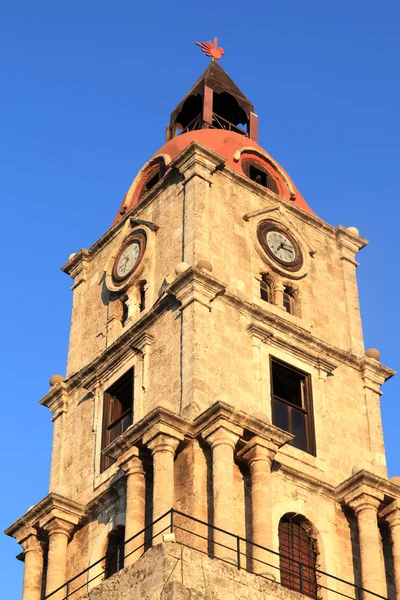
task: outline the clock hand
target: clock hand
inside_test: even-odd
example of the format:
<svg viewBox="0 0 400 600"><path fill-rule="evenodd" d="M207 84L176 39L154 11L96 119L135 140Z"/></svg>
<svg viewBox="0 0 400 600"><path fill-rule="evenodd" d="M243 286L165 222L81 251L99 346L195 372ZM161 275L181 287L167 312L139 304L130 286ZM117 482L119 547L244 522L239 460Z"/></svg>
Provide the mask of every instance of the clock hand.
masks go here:
<svg viewBox="0 0 400 600"><path fill-rule="evenodd" d="M290 247L286 246L283 244L281 244L281 247L285 250L291 252L289 253L293 253L293 251Z"/></svg>

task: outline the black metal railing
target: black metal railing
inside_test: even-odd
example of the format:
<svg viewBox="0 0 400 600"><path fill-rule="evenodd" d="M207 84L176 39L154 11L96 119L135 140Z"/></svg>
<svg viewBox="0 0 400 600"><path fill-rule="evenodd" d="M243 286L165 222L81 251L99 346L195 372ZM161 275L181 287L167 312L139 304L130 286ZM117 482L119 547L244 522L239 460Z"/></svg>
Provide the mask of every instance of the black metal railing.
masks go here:
<svg viewBox="0 0 400 600"><path fill-rule="evenodd" d="M387 598L353 583L316 568L253 542L241 536L237 535L175 509L171 509L125 541L125 560L134 553L138 553L137 559L160 537L167 532L175 533L176 541L182 545L227 563L232 564L241 570L256 574L264 579L279 583L281 578L286 580L296 572L296 582L292 585L280 584L314 599L326 598L326 593L335 594L339 597L351 600L362 600L367 597L371 600L389 600ZM55 590L45 596L43 600L78 600L78 592L84 593L89 590L92 583L104 577L106 570L105 562L107 557L103 556ZM140 543L127 552L127 546L135 541ZM203 534L198 528L206 528ZM289 570L282 564L289 565Z"/></svg>

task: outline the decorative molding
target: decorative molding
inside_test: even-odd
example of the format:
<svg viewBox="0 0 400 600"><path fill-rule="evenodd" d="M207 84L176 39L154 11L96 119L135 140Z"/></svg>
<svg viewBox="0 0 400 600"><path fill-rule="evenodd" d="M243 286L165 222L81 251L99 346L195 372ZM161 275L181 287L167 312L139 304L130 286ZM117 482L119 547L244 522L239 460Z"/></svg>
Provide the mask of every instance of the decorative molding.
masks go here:
<svg viewBox="0 0 400 600"><path fill-rule="evenodd" d="M265 214L278 210L279 211L281 207L281 205L277 203L276 204L269 207L266 207L262 209L249 213L246 214L242 217L244 221L248 221L253 218Z"/></svg>
<svg viewBox="0 0 400 600"><path fill-rule="evenodd" d="M336 488L335 493L337 501L344 504L348 504L357 498L361 494L365 494L377 498L385 498L385 501L397 499L399 492L399 486L368 471L362 470L357 473L340 484Z"/></svg>
<svg viewBox="0 0 400 600"><path fill-rule="evenodd" d="M72 255L68 262L60 269L66 274L70 275L74 282L72 289L74 289L81 283L86 281L86 276L87 266L90 259L90 253L87 249L82 249L77 253Z"/></svg>
<svg viewBox="0 0 400 600"><path fill-rule="evenodd" d="M216 298L224 295L226 291L226 285L214 278L207 272L191 267L178 276L165 290L166 293L173 296L181 303L180 310L182 311L195 301L204 306L211 311L211 304Z"/></svg>
<svg viewBox="0 0 400 600"><path fill-rule="evenodd" d="M293 335L294 331L292 331L290 337L286 338L279 336L276 332L272 331L260 323L251 322L247 328L247 332L251 335L272 346L287 350L293 355L311 364L321 370L330 373L338 367L338 361L332 360L331 356L330 347L324 349L316 347L309 335L305 336L298 331L299 327L293 326L297 335Z"/></svg>
<svg viewBox="0 0 400 600"><path fill-rule="evenodd" d="M52 519L58 518L75 526L81 523L87 514L84 506L70 499L53 492L52 492L36 504L28 509L26 513L5 530L5 534L20 540L23 534L29 530L32 534L35 529L40 528L46 523Z"/></svg>
<svg viewBox="0 0 400 600"><path fill-rule="evenodd" d="M61 382L51 387L51 388L47 395L40 400L40 404L47 407L53 414L53 421L57 418L62 414L67 412L69 396L68 391L68 387L65 382Z"/></svg>
<svg viewBox="0 0 400 600"><path fill-rule="evenodd" d="M183 417L163 407L158 407L145 416L144 418L130 426L125 432L110 444L103 451L106 455L116 459L121 457L121 455L133 446L143 444L145 438L147 443L151 438L150 432L155 432L154 435L160 433L173 434L178 439L182 440L187 437L193 438L193 428L191 422Z"/></svg>

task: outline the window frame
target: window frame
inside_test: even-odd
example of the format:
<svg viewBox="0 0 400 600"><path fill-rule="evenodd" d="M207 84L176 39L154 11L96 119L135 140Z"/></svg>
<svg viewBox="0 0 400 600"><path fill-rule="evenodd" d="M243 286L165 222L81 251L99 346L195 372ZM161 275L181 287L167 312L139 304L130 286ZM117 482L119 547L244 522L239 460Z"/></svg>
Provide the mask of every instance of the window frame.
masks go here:
<svg viewBox="0 0 400 600"><path fill-rule="evenodd" d="M316 445L314 419L313 399L312 390L312 378L311 374L291 365L280 359L270 355L269 360L270 386L271 408L271 421L273 425L278 426L273 422L274 408L274 403L278 402L288 407L288 420L290 428L286 431L292 434L292 410L305 414L305 427L306 449L300 448L294 445L292 440L289 444L302 452L306 452L312 456L316 456ZM302 402L304 406L300 407L274 394L273 383L273 364L275 363L303 377L304 386L301 392L302 396Z"/></svg>
<svg viewBox="0 0 400 600"><path fill-rule="evenodd" d="M135 382L135 371L133 366L132 366L103 392L102 419L101 451L100 472L101 474L111 466L116 461L102 452L113 441L122 435L133 422L134 416ZM126 409L117 417L111 421L110 411L112 410L111 406L113 397L112 389L120 383L123 379L131 377L132 384L131 397L132 400L130 408ZM124 428L123 423L121 426L121 433L111 440L111 430L119 423L130 416L130 423Z"/></svg>
<svg viewBox="0 0 400 600"><path fill-rule="evenodd" d="M273 287L271 282L267 276L267 275L262 273L261 276L259 290L260 288L260 299L264 302L266 302L270 304L273 304ZM263 297L263 293L267 295L268 297L267 299Z"/></svg>
<svg viewBox="0 0 400 600"><path fill-rule="evenodd" d="M108 534L107 539L107 544L104 569L104 579L108 579L124 568L125 556L125 526L119 525ZM110 543L113 537L117 539L117 543L114 543L110 549Z"/></svg>
<svg viewBox="0 0 400 600"><path fill-rule="evenodd" d="M279 196L280 194L278 181L276 177L274 177L265 164L258 161L253 158L251 158L244 156L241 162L241 167L243 172L248 179L256 183L265 189L267 189L273 193ZM266 176L266 185L263 184L256 181L256 179L251 177L250 172L251 168L255 169L260 172Z"/></svg>
<svg viewBox="0 0 400 600"><path fill-rule="evenodd" d="M278 528L279 552L280 562L279 566L280 572L281 584L289 589L315 599L319 598L318 593L320 587L318 584L318 554L317 541L310 530L306 519L301 515L293 513L287 513L280 518ZM300 563L301 561L303 572L302 577L300 574ZM304 578L304 571L310 576ZM296 546L296 537L298 538Z"/></svg>
<svg viewBox="0 0 400 600"><path fill-rule="evenodd" d="M286 286L284 287L283 296L283 305L285 308L287 313L293 315L295 315L296 311L296 302L295 293L292 288L288 287L290 286ZM288 299L287 303L289 307L289 311L287 308L285 304L285 295Z"/></svg>

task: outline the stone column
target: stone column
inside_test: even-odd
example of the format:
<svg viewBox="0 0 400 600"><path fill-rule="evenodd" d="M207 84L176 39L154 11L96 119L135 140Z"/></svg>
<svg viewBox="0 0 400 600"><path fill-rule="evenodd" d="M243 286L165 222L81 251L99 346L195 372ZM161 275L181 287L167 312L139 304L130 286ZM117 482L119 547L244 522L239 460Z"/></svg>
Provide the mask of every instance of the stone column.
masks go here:
<svg viewBox="0 0 400 600"><path fill-rule="evenodd" d="M37 538L36 533L31 533L30 535L20 542L24 550L24 569L23 592L22 600L41 600L43 565L43 551L40 543Z"/></svg>
<svg viewBox="0 0 400 600"><path fill-rule="evenodd" d="M180 440L175 436L159 432L146 443L146 435L143 441L152 452L153 460L153 521L159 518L174 506L174 464L175 454ZM170 516L168 515L163 519L154 525L153 532L153 544L161 542L159 534L168 532L168 525L170 522Z"/></svg>
<svg viewBox="0 0 400 600"><path fill-rule="evenodd" d="M253 437L243 449L240 454L249 465L251 480L252 531L252 543L272 550L273 546L272 512L271 467L276 451L264 440L258 437ZM267 575L276 579L276 574L274 554L253 545L252 553L253 561L252 568L254 573Z"/></svg>
<svg viewBox="0 0 400 600"><path fill-rule="evenodd" d="M131 542L125 543L125 557L124 566L128 566L136 561L144 552L144 533L137 535L145 526L145 475L141 459L139 457L139 449L133 446L129 451L129 455L123 457L120 466L124 471L126 475L126 514L125 537L125 542L134 536Z"/></svg>
<svg viewBox="0 0 400 600"><path fill-rule="evenodd" d="M377 492L372 495L366 492L362 492L346 503L355 511L357 519L358 527L361 563L362 587L366 590L385 597L385 575L382 554L381 541L377 518L378 518L378 508L383 499L383 494ZM373 600L374 596L364 591L364 597Z"/></svg>
<svg viewBox="0 0 400 600"><path fill-rule="evenodd" d="M69 538L74 528L72 524L62 519L54 518L46 524L45 528L48 532L49 540L46 591L46 596L66 583L67 563L67 549ZM66 587L63 587L60 591L52 596L50 600L62 600L66 594Z"/></svg>
<svg viewBox="0 0 400 600"><path fill-rule="evenodd" d="M214 526L229 532L235 533L234 486L234 453L237 442L243 430L228 422L216 421L218 423L211 425L202 435L210 445L212 450L212 471L214 510ZM229 535L214 529L214 553L216 557L236 563L236 538Z"/></svg>
<svg viewBox="0 0 400 600"><path fill-rule="evenodd" d="M396 599L400 600L400 501L398 500L392 503L382 511L379 516L384 517L389 526L392 545L392 551L394 567L394 579L396 595Z"/></svg>

